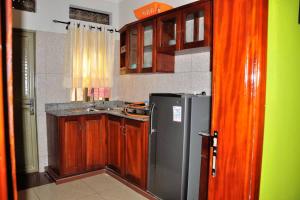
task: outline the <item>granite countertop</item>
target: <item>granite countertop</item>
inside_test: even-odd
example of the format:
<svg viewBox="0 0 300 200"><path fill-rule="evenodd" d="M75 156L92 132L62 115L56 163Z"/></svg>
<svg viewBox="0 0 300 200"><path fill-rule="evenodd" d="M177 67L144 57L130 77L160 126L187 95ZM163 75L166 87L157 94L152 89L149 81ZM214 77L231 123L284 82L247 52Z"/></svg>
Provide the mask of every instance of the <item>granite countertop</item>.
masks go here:
<svg viewBox="0 0 300 200"><path fill-rule="evenodd" d="M45 109L46 113L49 114L59 117L73 116L86 115L107 114L130 119L141 121L149 121L149 116L143 117L139 117L126 115L123 111L123 109L124 103L123 103L119 101L111 101L107 102L103 101L100 101L95 103L92 105L96 108L100 109L95 111L90 111L86 110L91 106L91 103L82 102L70 103L68 103L46 104Z"/></svg>

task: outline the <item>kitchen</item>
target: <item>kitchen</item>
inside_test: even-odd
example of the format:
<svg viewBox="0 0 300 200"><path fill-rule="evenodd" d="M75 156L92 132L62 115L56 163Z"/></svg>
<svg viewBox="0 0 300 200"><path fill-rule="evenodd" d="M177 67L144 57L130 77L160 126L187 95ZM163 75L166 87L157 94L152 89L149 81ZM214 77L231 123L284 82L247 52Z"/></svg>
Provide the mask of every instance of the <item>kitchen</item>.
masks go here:
<svg viewBox="0 0 300 200"><path fill-rule="evenodd" d="M252 26L254 23L244 24L244 28L236 32L225 25L233 19L224 18L224 24L219 20L230 13L230 8L236 8L234 3L228 7L217 1L176 1L165 1L175 9L138 22L134 15L133 10L145 5L148 1L91 1L85 2L78 1L62 2L37 2L36 13L13 9L13 25L16 34L33 41L32 46L24 50L35 58L27 60L36 68L29 72L30 85L26 88L31 91L25 103L29 118L34 121L33 114L36 119L36 129L31 136L29 148L30 156L25 158L32 161L28 171L44 175L57 183L45 184L49 194L57 195L54 191L69 184L74 189L75 182L107 174L119 181L135 191L139 195L128 199L142 198L181 199L195 199L202 194L208 195L209 199L218 199L222 196L242 198L251 195L258 199L262 148L266 63L267 12L260 18L258 12L243 13L260 26ZM184 163L182 174L183 189L174 197L165 197L166 186L172 187L170 182L161 186L162 192L155 193L151 187L151 175L152 137L156 129L153 124L162 124L168 117L158 119L154 105L159 105L160 100L154 100L158 95L162 98L171 97L185 98L192 102L197 98L212 96L212 118L206 122L207 126L202 130L196 129L197 133L211 140L211 144L207 143L206 185L207 189L199 189L200 180L196 178L198 184L197 197L188 198L189 172L194 171L186 168L194 165L184 158L180 162ZM65 85L67 74L65 64L68 33L85 23L68 23L70 8L95 12L100 11L107 15L111 23L108 27L113 45L105 48L112 52L111 70L103 73L111 73L103 89L80 89L79 85L69 87ZM189 131L194 128L187 119L202 119L203 116L192 117L194 108L185 114L184 106L193 107L193 102L178 106L174 104L170 113L171 121L178 122ZM34 188L19 192L20 198L44 198ZM256 37L250 38L249 49L253 44L259 51L245 52L246 46L241 47L235 38L248 41L252 31ZM123 113L124 107L133 112L140 110L131 108L147 105L146 113L152 117L142 117L134 113ZM252 10L268 11L265 2L248 4ZM235 181L234 190L230 191L229 186L217 187L221 180L230 183L229 176ZM236 68L231 66L244 66L245 53L249 53L247 62L253 62L252 68ZM105 191L101 191L102 199L126 199L126 195L122 196L105 196ZM93 137L83 136L89 131L94 132L94 137L99 137L102 143L99 147ZM190 145L183 139L179 139L185 146L182 151L189 157ZM228 36L231 45L241 48L238 52L228 49L228 41L221 39ZM147 39L142 40L144 34L148 36L152 25L150 47ZM226 154L234 149L233 144L240 150L239 154ZM101 199L100 193L89 194L91 199ZM225 135L220 134L221 148L217 148L219 131ZM243 184L253 190L240 189ZM240 127L245 134L236 134ZM124 138L116 142L109 142L119 137ZM95 167L96 158L102 163ZM86 103L75 102L65 103L73 101L90 101ZM241 163L235 161L244 159L248 162ZM224 49L233 54L224 55ZM249 91L248 84L256 86ZM246 141L254 142L243 147ZM205 106L210 113L210 103ZM74 195L79 193L74 192L69 198L74 199ZM23 151L16 148L18 165L18 152ZM250 159L250 154L255 154L254 159ZM25 36L20 29L27 30ZM251 96L255 90L259 95ZM21 123L16 120L15 128ZM256 72L257 62L261 64ZM143 102L130 105L129 102ZM262 111L252 113L251 109ZM198 166L201 175L204 170ZM136 133L141 133L141 137L137 138ZM22 120L22 117L15 115L17 119ZM149 66L149 48L151 57ZM234 87L239 92L233 93ZM238 78L232 79L234 73ZM254 78L248 79L250 73ZM242 17L233 20L244 20ZM233 142L230 136L236 137ZM241 123L233 125L237 120ZM86 163L90 161L90 169ZM204 15L199 9L204 9ZM71 137L75 132L76 138ZM201 30L200 25L206 28ZM239 15L237 10L234 14Z"/></svg>

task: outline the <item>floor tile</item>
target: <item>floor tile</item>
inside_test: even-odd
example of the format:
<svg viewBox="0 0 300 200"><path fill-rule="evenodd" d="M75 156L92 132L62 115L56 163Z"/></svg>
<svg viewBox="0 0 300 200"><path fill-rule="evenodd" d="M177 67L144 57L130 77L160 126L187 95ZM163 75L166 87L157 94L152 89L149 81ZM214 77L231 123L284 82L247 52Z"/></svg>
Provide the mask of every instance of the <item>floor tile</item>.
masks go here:
<svg viewBox="0 0 300 200"><path fill-rule="evenodd" d="M97 194L93 194L91 195L90 195L78 198L74 199L75 200L106 200L104 199L99 195Z"/></svg>
<svg viewBox="0 0 300 200"><path fill-rule="evenodd" d="M66 183L57 185L53 183L25 190L19 191L19 199L22 200L147 200L144 197L120 182L116 179L106 174L98 175L82 179Z"/></svg>
<svg viewBox="0 0 300 200"><path fill-rule="evenodd" d="M40 200L66 200L83 199L83 197L94 194L96 194L93 190L84 183L80 181L75 181L67 183L58 185L54 184L50 184L34 188L35 193L37 194Z"/></svg>
<svg viewBox="0 0 300 200"><path fill-rule="evenodd" d="M21 200L39 200L33 189L25 189L27 190L22 190L18 192L18 199Z"/></svg>
<svg viewBox="0 0 300 200"><path fill-rule="evenodd" d="M129 188L125 188L123 187L121 188L117 188L109 190L104 191L98 194L104 199L107 200L147 200L146 198L139 194Z"/></svg>
<svg viewBox="0 0 300 200"><path fill-rule="evenodd" d="M113 189L118 188L122 188L127 187L115 179L110 176L106 174L103 174L99 175L82 179L83 183L84 182L91 188L98 193L100 193L104 191Z"/></svg>

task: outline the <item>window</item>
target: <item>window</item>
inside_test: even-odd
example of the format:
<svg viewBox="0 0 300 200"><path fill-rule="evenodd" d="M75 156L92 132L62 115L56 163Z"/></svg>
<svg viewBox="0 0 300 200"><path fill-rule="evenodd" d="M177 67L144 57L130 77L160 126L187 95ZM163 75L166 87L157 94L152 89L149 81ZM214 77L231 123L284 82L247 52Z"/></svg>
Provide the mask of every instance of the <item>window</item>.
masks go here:
<svg viewBox="0 0 300 200"><path fill-rule="evenodd" d="M35 12L35 0L13 0L12 2L13 8L17 9L31 12Z"/></svg>
<svg viewBox="0 0 300 200"><path fill-rule="evenodd" d="M79 20L96 23L108 25L110 25L110 15L106 13L96 12L98 11L93 11L85 9L73 7L71 6L69 9L69 18L72 19Z"/></svg>

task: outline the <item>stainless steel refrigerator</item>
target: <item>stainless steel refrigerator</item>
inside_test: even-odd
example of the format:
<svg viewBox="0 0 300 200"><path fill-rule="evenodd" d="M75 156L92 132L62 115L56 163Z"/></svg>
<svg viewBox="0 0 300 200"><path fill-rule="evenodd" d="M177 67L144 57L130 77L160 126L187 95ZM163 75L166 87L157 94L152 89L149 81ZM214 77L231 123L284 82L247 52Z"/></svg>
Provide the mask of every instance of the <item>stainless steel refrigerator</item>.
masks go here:
<svg viewBox="0 0 300 200"><path fill-rule="evenodd" d="M210 105L211 98L208 96L199 96L188 94L165 94L158 93L150 95L150 104L152 109L150 121L149 142L148 184L148 192L163 200L189 200L198 199L201 159L201 152L202 136L198 133L208 132L210 120ZM192 139L196 141L189 141Z"/></svg>

